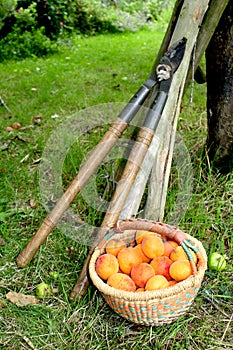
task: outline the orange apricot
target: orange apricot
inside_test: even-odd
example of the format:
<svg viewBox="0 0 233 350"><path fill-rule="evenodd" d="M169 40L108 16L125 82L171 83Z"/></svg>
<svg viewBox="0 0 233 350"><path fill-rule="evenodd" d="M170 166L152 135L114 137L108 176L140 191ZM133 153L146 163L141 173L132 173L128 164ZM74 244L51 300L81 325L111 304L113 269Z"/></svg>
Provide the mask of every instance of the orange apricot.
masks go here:
<svg viewBox="0 0 233 350"><path fill-rule="evenodd" d="M164 251L163 255L167 256L168 257L169 257L171 253L174 249L174 247L167 241L165 241L164 244Z"/></svg>
<svg viewBox="0 0 233 350"><path fill-rule="evenodd" d="M181 260L189 260L187 255L184 250L182 246L177 246L179 247L176 247L170 255L170 259L174 261ZM189 249L190 252L193 258L194 263L196 264L197 260L197 256L196 255L193 251Z"/></svg>
<svg viewBox="0 0 233 350"><path fill-rule="evenodd" d="M136 234L135 239L137 244L140 244L145 236L146 236L150 234L154 234L153 233L149 231L139 230L135 232L137 233Z"/></svg>
<svg viewBox="0 0 233 350"><path fill-rule="evenodd" d="M148 263L151 259L149 258L143 253L142 248L142 244L137 244L134 248L138 253L140 256L142 260L142 262L144 262Z"/></svg>
<svg viewBox="0 0 233 350"><path fill-rule="evenodd" d="M169 244L170 244L175 248L180 245L176 242L172 240L168 240Z"/></svg>
<svg viewBox="0 0 233 350"><path fill-rule="evenodd" d="M164 246L163 242L161 238L153 234L150 234L143 238L142 243L142 250L144 254L148 257L152 259L156 256L160 256L163 255L164 251Z"/></svg>
<svg viewBox="0 0 233 350"><path fill-rule="evenodd" d="M117 259L114 255L105 253L107 254L100 255L97 260L95 265L96 271L100 278L107 280L111 274L118 272L119 268L119 264Z"/></svg>
<svg viewBox="0 0 233 350"><path fill-rule="evenodd" d="M156 275L152 277L147 281L145 288L146 291L150 291L159 289L166 288L169 286L169 283L165 277L161 275Z"/></svg>
<svg viewBox="0 0 233 350"><path fill-rule="evenodd" d="M192 275L192 270L190 262L187 260L176 260L178 261L174 261L170 266L169 271L171 278L178 282L186 279L190 276Z"/></svg>
<svg viewBox="0 0 233 350"><path fill-rule="evenodd" d="M112 239L108 241L105 248L106 248L106 252L115 256L119 253L120 250L126 247L126 243L123 240L119 239Z"/></svg>
<svg viewBox="0 0 233 350"><path fill-rule="evenodd" d="M138 252L133 248L135 247L128 247L120 250L117 256L118 261L120 269L123 273L125 273L129 275L133 266L142 262L142 259Z"/></svg>
<svg viewBox="0 0 233 350"><path fill-rule="evenodd" d="M170 265L174 262L166 256L157 256L159 257L155 257L150 263L150 264L153 268L156 275L163 275L168 280L172 279L171 278L169 272Z"/></svg>
<svg viewBox="0 0 233 350"><path fill-rule="evenodd" d="M107 283L110 286L116 289L132 292L135 292L136 290L136 286L134 282L131 277L123 273L116 273L114 274L113 274L108 278Z"/></svg>
<svg viewBox="0 0 233 350"><path fill-rule="evenodd" d="M174 280L170 280L169 282L168 280L169 286L170 287L178 283L178 282Z"/></svg>
<svg viewBox="0 0 233 350"><path fill-rule="evenodd" d="M133 266L131 270L131 274L130 275L133 280L138 287L145 287L146 283L149 279L155 275L154 269L153 268L150 264L143 262Z"/></svg>

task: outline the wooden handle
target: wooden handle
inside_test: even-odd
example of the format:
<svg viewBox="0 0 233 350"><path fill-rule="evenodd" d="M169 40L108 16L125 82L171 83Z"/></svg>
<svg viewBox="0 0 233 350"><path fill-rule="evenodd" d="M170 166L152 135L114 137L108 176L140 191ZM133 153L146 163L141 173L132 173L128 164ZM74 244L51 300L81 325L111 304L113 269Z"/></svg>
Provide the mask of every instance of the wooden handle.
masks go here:
<svg viewBox="0 0 233 350"><path fill-rule="evenodd" d="M105 215L104 219L100 228L96 233L95 246L98 246L99 243L103 238L110 228L114 227L118 219L123 206L136 177L153 137L154 133L151 129L142 128L133 147L127 162L120 181L119 181L115 192L112 198L107 211ZM93 248L91 248L86 259L82 270L70 296L70 299L74 299L76 296L81 297L86 291L89 285L89 280L87 276L90 258L93 252Z"/></svg>
<svg viewBox="0 0 233 350"><path fill-rule="evenodd" d="M73 180L68 188L57 203L51 212L46 218L39 229L19 255L16 260L17 265L20 267L26 267L30 262L37 252L41 244L43 244L48 236L55 227L63 214L77 195L87 182L90 177L96 170L102 161L121 136L125 129L127 128L128 124L118 117L115 122L111 126L102 139L94 149L87 160L82 166L79 172Z"/></svg>

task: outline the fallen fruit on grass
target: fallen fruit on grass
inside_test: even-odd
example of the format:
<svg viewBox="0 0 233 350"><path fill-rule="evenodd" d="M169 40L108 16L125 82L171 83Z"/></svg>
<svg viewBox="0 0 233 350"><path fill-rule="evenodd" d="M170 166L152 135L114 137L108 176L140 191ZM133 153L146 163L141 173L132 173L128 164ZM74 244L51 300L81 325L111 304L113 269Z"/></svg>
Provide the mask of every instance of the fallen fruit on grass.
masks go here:
<svg viewBox="0 0 233 350"><path fill-rule="evenodd" d="M142 259L136 250L132 247L126 247L128 248L123 248L118 254L117 258L119 263L120 270L124 273L129 275L133 266L142 262Z"/></svg>
<svg viewBox="0 0 233 350"><path fill-rule="evenodd" d="M14 122L12 125L13 128L16 129L20 129L21 128L21 124L18 122Z"/></svg>
<svg viewBox="0 0 233 350"><path fill-rule="evenodd" d="M111 275L117 272L118 272L119 268L118 260L117 259L114 255L106 253L100 256L99 257L96 262L96 271L99 276L100 277L105 280L107 280L109 277Z"/></svg>
<svg viewBox="0 0 233 350"><path fill-rule="evenodd" d="M116 289L132 292L135 292L136 290L136 286L134 282L131 277L123 273L114 273L108 278L107 283L110 286Z"/></svg>
<svg viewBox="0 0 233 350"><path fill-rule="evenodd" d="M156 256L162 256L164 252L164 245L162 239L157 236L153 234L152 234L145 236L142 241L142 250L144 254L148 257L152 259Z"/></svg>
<svg viewBox="0 0 233 350"><path fill-rule="evenodd" d="M145 287L146 284L149 279L155 275L155 273L153 267L149 264L144 262L133 266L131 270L131 277L132 279L138 287Z"/></svg>
<svg viewBox="0 0 233 350"><path fill-rule="evenodd" d="M192 270L190 262L187 260L177 260L170 265L169 272L171 278L178 282L186 279L190 276L192 275Z"/></svg>
<svg viewBox="0 0 233 350"><path fill-rule="evenodd" d="M218 252L213 252L215 253L211 253L208 258L208 265L211 270L220 271L224 270L226 267L226 261L223 255L219 254Z"/></svg>
<svg viewBox="0 0 233 350"><path fill-rule="evenodd" d="M106 252L115 256L117 256L117 255L121 249L125 248L126 246L125 242L120 239L111 239L106 245Z"/></svg>
<svg viewBox="0 0 233 350"><path fill-rule="evenodd" d="M170 285L169 284L167 280L164 276L160 275L156 275L152 277L147 281L145 288L146 291L150 291L159 289L166 288Z"/></svg>
<svg viewBox="0 0 233 350"><path fill-rule="evenodd" d="M49 274L49 275L52 279L57 280L59 276L59 273L55 271L51 271Z"/></svg>
<svg viewBox="0 0 233 350"><path fill-rule="evenodd" d="M36 296L39 298L43 298L47 297L52 293L51 289L49 285L43 282L39 284L36 288Z"/></svg>

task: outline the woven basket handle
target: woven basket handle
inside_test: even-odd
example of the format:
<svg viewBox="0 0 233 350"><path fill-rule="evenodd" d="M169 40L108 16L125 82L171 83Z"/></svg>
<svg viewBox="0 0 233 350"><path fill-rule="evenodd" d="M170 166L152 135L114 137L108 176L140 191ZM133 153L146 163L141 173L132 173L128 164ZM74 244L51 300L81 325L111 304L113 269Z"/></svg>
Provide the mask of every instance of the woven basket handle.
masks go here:
<svg viewBox="0 0 233 350"><path fill-rule="evenodd" d="M162 223L160 222L152 221L145 219L125 219L127 220L122 220L117 222L115 228L114 226L114 231L117 233L122 233L126 230L142 230L154 232L165 236L169 239L175 241L180 245L184 242L187 238L186 234L182 231L181 230L167 224Z"/></svg>

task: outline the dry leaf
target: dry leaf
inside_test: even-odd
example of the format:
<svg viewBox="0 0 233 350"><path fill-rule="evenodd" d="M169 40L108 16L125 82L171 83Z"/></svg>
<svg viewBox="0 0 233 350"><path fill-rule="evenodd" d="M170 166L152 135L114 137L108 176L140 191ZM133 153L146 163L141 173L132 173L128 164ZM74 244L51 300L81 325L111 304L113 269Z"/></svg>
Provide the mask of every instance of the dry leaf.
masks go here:
<svg viewBox="0 0 233 350"><path fill-rule="evenodd" d="M41 117L40 116L37 116L33 117L33 122L36 124L40 124L41 122Z"/></svg>
<svg viewBox="0 0 233 350"><path fill-rule="evenodd" d="M0 143L0 150L2 151L8 149L9 146L12 140L7 140L9 141L1 142Z"/></svg>
<svg viewBox="0 0 233 350"><path fill-rule="evenodd" d="M35 297L31 295L27 295L19 293L14 292L10 292L6 294L6 298L12 303L17 305L18 306L25 306L29 305L38 304L39 302L39 300Z"/></svg>
<svg viewBox="0 0 233 350"><path fill-rule="evenodd" d="M36 206L36 201L34 199L30 199L30 206L31 208L35 208Z"/></svg>

